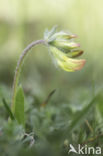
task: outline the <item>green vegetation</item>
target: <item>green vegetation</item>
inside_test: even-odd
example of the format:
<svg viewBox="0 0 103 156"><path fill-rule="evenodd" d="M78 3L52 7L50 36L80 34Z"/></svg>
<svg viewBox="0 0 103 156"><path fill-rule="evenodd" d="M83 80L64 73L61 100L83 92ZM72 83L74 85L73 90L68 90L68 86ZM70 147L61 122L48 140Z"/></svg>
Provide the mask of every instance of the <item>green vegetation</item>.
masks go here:
<svg viewBox="0 0 103 156"><path fill-rule="evenodd" d="M77 154L70 153L68 154L71 144L77 149L78 144L90 146L103 148L103 96L102 79L103 75L102 46L103 39L102 30L103 25L102 8L103 2L94 0L88 1L77 0L45 1L44 0L38 1L16 0L2 1L0 3L0 70L0 156L22 156L27 155L34 156L72 156ZM58 39L55 40L55 35L52 39L48 40L49 48L54 56L58 62L59 59L63 63L59 65L62 69L72 71L66 67L68 67L64 60L69 58L75 60L74 56L80 56L80 60L86 59L86 64L82 70L74 72L66 72L60 69L53 64L48 53L48 48L46 49L44 45L39 45L31 49L22 68L20 79L17 79L15 96L14 97L14 105L11 105L12 91L12 85L16 64L22 50L31 42L41 38L46 27L50 28L57 23L58 26L58 31L62 30L68 30L79 36L73 35L72 38L75 38L75 43L81 43L81 50L78 49L78 44L75 45L77 49L70 49L68 54L68 46L75 46L73 45L61 44L61 34L65 39L65 33L63 32L56 36ZM73 71L76 67L73 64ZM46 41L48 38L44 37ZM80 55L84 52L83 56ZM75 59L79 61L79 58Z"/></svg>

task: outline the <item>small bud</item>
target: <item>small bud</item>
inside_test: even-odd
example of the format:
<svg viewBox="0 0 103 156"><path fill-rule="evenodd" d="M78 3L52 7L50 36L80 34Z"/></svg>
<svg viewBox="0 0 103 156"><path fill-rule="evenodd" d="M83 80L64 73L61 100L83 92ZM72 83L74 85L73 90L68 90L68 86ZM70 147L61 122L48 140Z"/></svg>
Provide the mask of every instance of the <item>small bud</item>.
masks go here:
<svg viewBox="0 0 103 156"><path fill-rule="evenodd" d="M78 35L68 33L61 31L62 32L55 33L52 37L55 39L61 39L64 40L62 39L67 40L74 38L78 37L76 36Z"/></svg>
<svg viewBox="0 0 103 156"><path fill-rule="evenodd" d="M66 56L71 57L69 58L73 58L81 56L83 53L83 51L81 50L75 50L77 51L72 51L66 54Z"/></svg>
<svg viewBox="0 0 103 156"><path fill-rule="evenodd" d="M66 40L55 40L50 43L48 44L52 44L51 45L56 47L64 51L65 52L67 52L71 50L72 49L74 49L80 47L80 44L79 43L71 42L70 42Z"/></svg>

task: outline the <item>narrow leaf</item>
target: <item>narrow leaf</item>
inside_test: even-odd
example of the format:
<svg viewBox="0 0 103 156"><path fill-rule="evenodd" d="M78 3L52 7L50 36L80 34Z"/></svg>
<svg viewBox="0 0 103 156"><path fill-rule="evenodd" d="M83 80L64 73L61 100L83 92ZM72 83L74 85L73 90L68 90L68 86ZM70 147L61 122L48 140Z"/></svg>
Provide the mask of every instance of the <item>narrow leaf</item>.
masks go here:
<svg viewBox="0 0 103 156"><path fill-rule="evenodd" d="M12 112L5 99L3 98L2 100L7 112L8 112L9 115L11 119L12 120L16 119L15 118Z"/></svg>
<svg viewBox="0 0 103 156"><path fill-rule="evenodd" d="M73 120L70 125L67 125L67 129L63 135L64 138L70 136L73 131L78 127L80 126L83 121L85 121L86 117L88 114L88 113L91 109L91 107L92 109L94 105L95 105L100 94L100 91L89 103L82 111L75 115Z"/></svg>
<svg viewBox="0 0 103 156"><path fill-rule="evenodd" d="M71 124L69 130L69 132L73 131L77 126L78 124L79 126L79 123L85 119L85 117L92 107L96 102L96 101L99 96L99 94L97 94L85 108L79 113L78 114L74 119Z"/></svg>
<svg viewBox="0 0 103 156"><path fill-rule="evenodd" d="M46 99L41 105L42 107L46 106L46 105L49 101L51 97L52 97L56 90L55 88L53 91L49 93L48 97Z"/></svg>
<svg viewBox="0 0 103 156"><path fill-rule="evenodd" d="M20 125L21 123L24 127L24 95L23 90L21 86L19 86L16 94L15 101L15 113L14 113L17 120Z"/></svg>

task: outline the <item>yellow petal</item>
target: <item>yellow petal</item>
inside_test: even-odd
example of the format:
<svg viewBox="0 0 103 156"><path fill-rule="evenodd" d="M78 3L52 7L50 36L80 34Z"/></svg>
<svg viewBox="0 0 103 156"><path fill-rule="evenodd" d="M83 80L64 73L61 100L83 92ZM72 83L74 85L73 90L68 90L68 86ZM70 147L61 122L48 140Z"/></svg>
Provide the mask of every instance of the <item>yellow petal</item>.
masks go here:
<svg viewBox="0 0 103 156"><path fill-rule="evenodd" d="M59 66L64 70L69 72L73 72L79 70L81 70L85 64L86 61L84 59L76 60L68 58L69 59L65 61L57 60Z"/></svg>
<svg viewBox="0 0 103 156"><path fill-rule="evenodd" d="M83 59L76 59L68 58L66 55L66 54L54 47L50 47L50 49L54 56L56 60L58 65L64 70L70 72L76 71L82 69L86 61Z"/></svg>

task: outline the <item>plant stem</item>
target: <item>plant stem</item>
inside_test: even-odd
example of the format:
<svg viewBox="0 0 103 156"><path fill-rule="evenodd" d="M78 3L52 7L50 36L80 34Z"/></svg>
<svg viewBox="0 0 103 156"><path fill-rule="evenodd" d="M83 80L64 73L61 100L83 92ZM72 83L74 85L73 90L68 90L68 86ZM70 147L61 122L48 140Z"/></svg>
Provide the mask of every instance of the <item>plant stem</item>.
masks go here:
<svg viewBox="0 0 103 156"><path fill-rule="evenodd" d="M45 40L39 40L35 41L29 44L23 51L17 63L17 64L14 77L13 86L13 91L11 105L12 112L14 113L15 109L15 98L18 84L20 73L22 65L26 56L31 48L38 44L46 44Z"/></svg>

